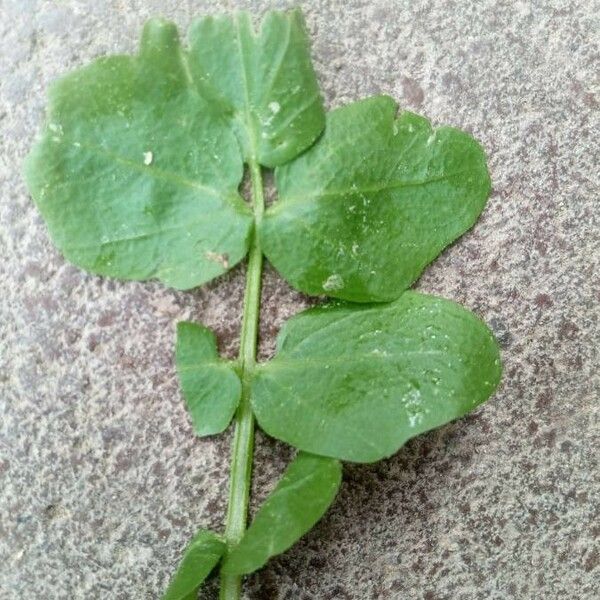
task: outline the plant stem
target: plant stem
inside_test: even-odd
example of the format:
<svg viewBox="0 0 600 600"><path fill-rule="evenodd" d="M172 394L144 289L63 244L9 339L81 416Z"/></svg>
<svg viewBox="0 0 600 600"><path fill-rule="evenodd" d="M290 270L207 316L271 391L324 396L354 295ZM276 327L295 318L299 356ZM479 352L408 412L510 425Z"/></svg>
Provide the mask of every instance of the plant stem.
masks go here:
<svg viewBox="0 0 600 600"><path fill-rule="evenodd" d="M246 525L250 491L254 436L254 419L250 401L250 383L253 369L255 365L259 318L262 268L262 253L258 237L254 233L249 252L239 355L239 363L241 371L242 393L240 404L236 414L231 466L229 502L225 530L225 538L229 547L236 545L242 538ZM258 163L252 161L249 165L251 175L252 203L256 226L260 221L264 211L264 200L261 168ZM241 576L221 574L220 600L239 600L241 591Z"/></svg>

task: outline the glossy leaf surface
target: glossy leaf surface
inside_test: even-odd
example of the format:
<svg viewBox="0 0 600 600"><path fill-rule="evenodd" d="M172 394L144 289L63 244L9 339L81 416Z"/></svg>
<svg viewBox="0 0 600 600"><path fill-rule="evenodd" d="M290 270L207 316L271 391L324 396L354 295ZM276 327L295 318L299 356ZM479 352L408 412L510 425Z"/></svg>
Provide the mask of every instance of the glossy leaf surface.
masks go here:
<svg viewBox="0 0 600 600"><path fill-rule="evenodd" d="M229 128L211 115L208 104L196 92L189 79L187 64L173 24L154 19L145 25L139 56L104 57L58 81L51 89L47 126L40 142L34 147L26 165L26 177L32 194L49 227L52 238L67 259L91 272L128 279L156 278L175 288L191 288L223 273L245 256L252 227L251 213L236 191L244 170L236 138Z"/></svg>
<svg viewBox="0 0 600 600"><path fill-rule="evenodd" d="M326 125L322 100L311 62L308 40L300 10L288 12L267 12L258 32L254 31L250 15L244 12L215 17L209 16L197 20L190 29L190 73L201 94L208 99L232 125L239 137L246 160L255 159L263 165L272 167L287 162L311 145Z"/></svg>
<svg viewBox="0 0 600 600"><path fill-rule="evenodd" d="M189 544L185 551L184 556L164 595L161 600L190 600L197 597L196 591L201 584L212 571L226 551L226 544L210 531L200 530Z"/></svg>
<svg viewBox="0 0 600 600"><path fill-rule="evenodd" d="M248 14L199 19L190 30L191 49L187 51L180 43L175 25L155 18L145 25L139 55L102 58L58 81L51 89L46 129L27 160L25 172L30 191L48 225L52 239L67 259L90 272L127 279L157 279L180 290L195 287L227 271L246 255L253 226L252 213L237 192L243 173L243 159L255 158L270 166L289 160L313 142L324 127L324 113L299 12L266 14L259 34L254 34Z"/></svg>
<svg viewBox="0 0 600 600"><path fill-rule="evenodd" d="M180 321L177 326L176 366L186 405L192 420L195 432L201 437L222 432L229 424L238 405L241 395L241 383L237 374L229 362L221 359L218 354L215 337L212 331L198 324Z"/></svg>
<svg viewBox="0 0 600 600"><path fill-rule="evenodd" d="M260 509L238 546L231 551L223 562L223 571L230 574L245 574L253 572L263 566L269 558L285 551L313 527L322 516L335 498L341 482L341 465L338 460L300 453L286 470L281 480Z"/></svg>
<svg viewBox="0 0 600 600"><path fill-rule="evenodd" d="M393 454L411 437L462 416L487 399L497 386L501 371L497 344L486 325L467 310L452 302L413 292L406 292L396 302L385 305L348 305L308 310L291 319L280 332L276 357L257 369L252 387L252 403L260 426L269 434L305 451L350 461L372 462Z"/></svg>
<svg viewBox="0 0 600 600"><path fill-rule="evenodd" d="M394 300L413 282L442 249L471 227L484 207L490 188L490 182L483 150L468 134L447 126L434 130L425 118L404 111L395 119L397 105L391 98L382 96L354 103L333 111L328 115L325 133L312 148L291 163L275 170L280 200L267 211L260 230L264 253L278 271L295 287L309 294L322 294L358 302Z"/></svg>

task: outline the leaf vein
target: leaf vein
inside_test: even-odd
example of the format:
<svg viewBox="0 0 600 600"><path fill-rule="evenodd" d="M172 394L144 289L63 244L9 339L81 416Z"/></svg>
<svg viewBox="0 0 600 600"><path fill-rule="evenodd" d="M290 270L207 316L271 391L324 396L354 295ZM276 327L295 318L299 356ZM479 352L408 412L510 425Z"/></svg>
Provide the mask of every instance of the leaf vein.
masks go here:
<svg viewBox="0 0 600 600"><path fill-rule="evenodd" d="M377 185L361 187L350 187L346 189L340 189L328 190L317 192L308 192L303 196L283 196L281 202L275 205L274 209L284 204L288 206L293 203L306 202L307 197L311 197L316 199L363 194L376 194L380 192L408 188L425 186L449 179L472 171L466 169L419 181L392 181Z"/></svg>
<svg viewBox="0 0 600 600"><path fill-rule="evenodd" d="M185 178L176 173L155 167L151 167L139 164L132 160L93 144L78 142L81 148L99 156L109 158L118 164L128 167L132 170L148 176L148 177L173 183L185 187L201 191L220 199L226 199L230 201L239 201L237 194L230 192L223 192L194 180Z"/></svg>

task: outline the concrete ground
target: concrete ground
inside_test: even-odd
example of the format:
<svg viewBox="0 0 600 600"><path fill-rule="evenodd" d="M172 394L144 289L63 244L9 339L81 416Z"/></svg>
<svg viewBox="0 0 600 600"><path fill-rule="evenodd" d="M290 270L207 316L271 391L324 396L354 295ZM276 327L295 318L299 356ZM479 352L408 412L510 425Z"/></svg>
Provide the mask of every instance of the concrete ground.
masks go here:
<svg viewBox="0 0 600 600"><path fill-rule="evenodd" d="M316 66L328 106L336 106L378 92L390 93L406 108L471 131L488 151L495 191L479 224L428 269L417 287L464 303L490 323L502 344L506 375L496 396L472 416L412 441L393 458L372 466L346 466L342 493L321 523L296 546L246 582L245 599L594 600L600 586L599 364L600 238L599 228L600 6L598 0L502 1L365 1L317 0L304 3ZM88 275L65 263L50 243L45 228L21 181L20 165L42 121L47 86L55 77L102 54L133 51L144 19L156 14L175 19L184 30L194 15L242 7L261 13L267 6L288 7L288 2L212 2L196 0L0 0L0 353L0 599L142 600L159 598L187 540L199 525L220 529L226 502L230 436L195 440L183 409L172 365L174 324L181 319L197 319L214 328L227 356L236 352L244 275L242 268L198 291L180 294L155 284L122 283ZM281 322L308 303L268 269L265 278L261 352L267 358ZM290 455L287 448L259 435L254 498L263 498ZM214 582L200 596L215 599Z"/></svg>

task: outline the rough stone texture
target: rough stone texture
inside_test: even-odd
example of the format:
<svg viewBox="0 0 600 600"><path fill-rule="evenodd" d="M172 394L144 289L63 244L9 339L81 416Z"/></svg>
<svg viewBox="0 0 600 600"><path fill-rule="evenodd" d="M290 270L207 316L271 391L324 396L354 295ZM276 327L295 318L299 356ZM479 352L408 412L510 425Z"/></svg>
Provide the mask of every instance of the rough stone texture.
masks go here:
<svg viewBox="0 0 600 600"><path fill-rule="evenodd" d="M498 394L474 415L411 442L393 458L372 466L346 466L344 488L329 514L296 547L247 580L245 599L596 599L600 582L598 449L600 253L598 194L600 67L598 41L600 4L593 0L444 2L319 0L303 3L314 44L314 55L327 103L333 107L376 92L390 92L407 108L471 131L488 149L495 190L480 223L429 268L417 287L464 303L492 325L502 343L506 377ZM173 325L180 319L199 319L216 330L226 355L236 352L243 283L243 268L194 293L176 293L154 284L121 283L89 276L66 264L53 248L20 178L20 165L42 120L47 85L55 77L102 54L134 50L143 20L154 13L172 18L184 28L195 14L238 6L259 11L288 2L213 2L194 0L0 0L0 236L3 258L0 268L0 598L10 600L28 598L137 600L158 598L188 538L198 525L220 528L225 508L230 436L195 440L179 397L172 364ZM266 270L261 351L267 357L281 322L309 302ZM286 448L259 435L255 484L256 498L263 497L290 455ZM200 596L215 598L214 582Z"/></svg>

